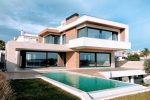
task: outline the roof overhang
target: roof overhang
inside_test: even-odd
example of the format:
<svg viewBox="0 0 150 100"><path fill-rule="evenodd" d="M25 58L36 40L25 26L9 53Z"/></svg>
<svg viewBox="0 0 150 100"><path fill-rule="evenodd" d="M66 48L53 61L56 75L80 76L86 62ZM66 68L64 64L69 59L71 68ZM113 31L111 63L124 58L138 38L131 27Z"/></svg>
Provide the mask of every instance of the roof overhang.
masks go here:
<svg viewBox="0 0 150 100"><path fill-rule="evenodd" d="M49 33L55 34L59 34L59 30L57 29L51 28L47 28L45 29L38 34L40 36L44 36L48 34Z"/></svg>

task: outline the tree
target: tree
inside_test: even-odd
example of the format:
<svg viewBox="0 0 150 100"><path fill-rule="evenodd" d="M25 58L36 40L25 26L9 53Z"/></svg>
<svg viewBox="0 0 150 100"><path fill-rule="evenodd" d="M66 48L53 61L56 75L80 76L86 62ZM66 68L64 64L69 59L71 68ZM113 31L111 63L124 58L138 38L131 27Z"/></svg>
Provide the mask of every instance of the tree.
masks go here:
<svg viewBox="0 0 150 100"><path fill-rule="evenodd" d="M147 56L148 56L150 52L148 48L144 48L143 52L142 50L142 56L143 54L146 58L147 60Z"/></svg>
<svg viewBox="0 0 150 100"><path fill-rule="evenodd" d="M0 40L0 50L5 50L5 42L2 40Z"/></svg>
<svg viewBox="0 0 150 100"><path fill-rule="evenodd" d="M137 54L130 54L129 56L128 54L127 60L132 61L139 61L140 59L139 55Z"/></svg>
<svg viewBox="0 0 150 100"><path fill-rule="evenodd" d="M144 62L144 69L147 74L150 74L150 59L146 59Z"/></svg>

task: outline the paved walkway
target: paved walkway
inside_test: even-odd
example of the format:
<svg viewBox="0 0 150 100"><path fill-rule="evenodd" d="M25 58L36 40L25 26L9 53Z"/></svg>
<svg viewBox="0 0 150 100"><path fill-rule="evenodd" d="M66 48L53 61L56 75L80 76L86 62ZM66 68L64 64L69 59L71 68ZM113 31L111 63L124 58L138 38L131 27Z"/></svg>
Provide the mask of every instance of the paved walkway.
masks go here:
<svg viewBox="0 0 150 100"><path fill-rule="evenodd" d="M74 72L82 74L94 76L103 78L107 78L105 76L99 73L99 72L112 71L120 71L118 70L122 71L129 70L128 68L88 68L69 70L63 67L61 68L55 68L55 67L53 68L49 67L51 68L47 67L49 68L45 68L29 69L22 69L17 72L6 72L8 79L19 79L32 78L36 78L40 77L40 74L39 73L53 72L60 71L67 71ZM132 70L131 68L130 70Z"/></svg>
<svg viewBox="0 0 150 100"><path fill-rule="evenodd" d="M7 78L10 79L25 79L32 78L36 78L40 77L40 74L39 74L35 72L15 72L17 73L13 72L14 73L10 72L11 73L7 72L6 75Z"/></svg>

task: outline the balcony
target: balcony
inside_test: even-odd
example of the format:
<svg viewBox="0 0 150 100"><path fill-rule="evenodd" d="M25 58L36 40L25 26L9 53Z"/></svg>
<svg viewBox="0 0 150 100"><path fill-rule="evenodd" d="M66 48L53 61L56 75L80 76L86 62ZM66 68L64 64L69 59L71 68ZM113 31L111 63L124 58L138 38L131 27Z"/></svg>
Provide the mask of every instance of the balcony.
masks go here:
<svg viewBox="0 0 150 100"><path fill-rule="evenodd" d="M103 49L114 50L118 50L131 49L131 43L129 42L115 41L111 40L99 39L91 38L84 37L75 39L69 41L69 48L74 49L91 48L90 49L94 48L92 49Z"/></svg>

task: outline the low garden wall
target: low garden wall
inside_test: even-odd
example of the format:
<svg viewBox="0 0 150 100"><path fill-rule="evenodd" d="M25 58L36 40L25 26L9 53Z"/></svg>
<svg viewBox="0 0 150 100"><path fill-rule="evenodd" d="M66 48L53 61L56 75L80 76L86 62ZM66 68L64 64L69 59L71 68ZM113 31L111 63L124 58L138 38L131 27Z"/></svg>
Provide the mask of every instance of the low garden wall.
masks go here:
<svg viewBox="0 0 150 100"><path fill-rule="evenodd" d="M116 61L116 67L130 68L137 69L144 69L144 61Z"/></svg>

